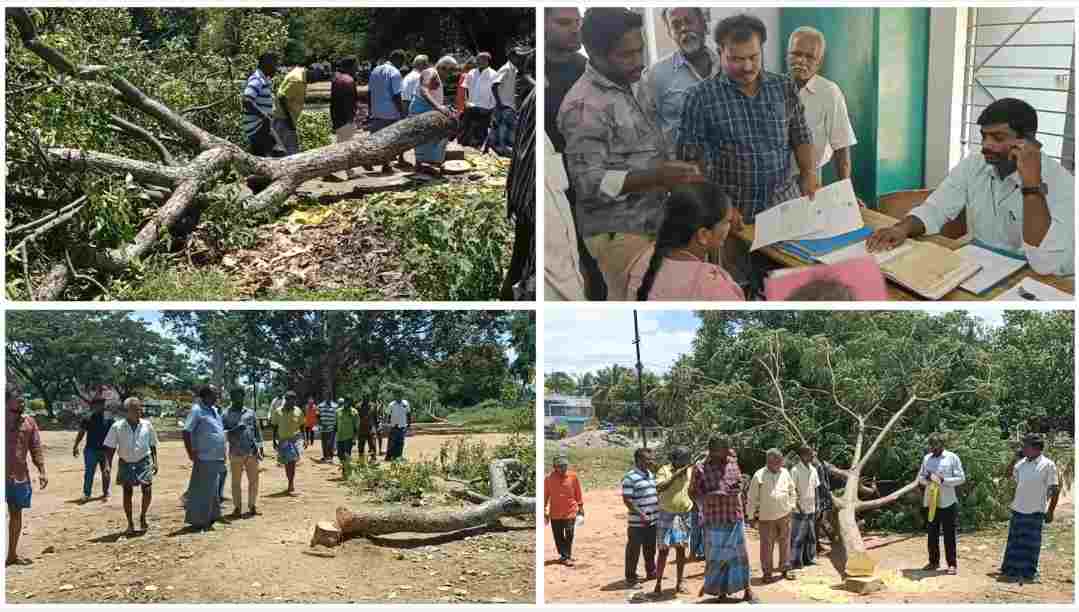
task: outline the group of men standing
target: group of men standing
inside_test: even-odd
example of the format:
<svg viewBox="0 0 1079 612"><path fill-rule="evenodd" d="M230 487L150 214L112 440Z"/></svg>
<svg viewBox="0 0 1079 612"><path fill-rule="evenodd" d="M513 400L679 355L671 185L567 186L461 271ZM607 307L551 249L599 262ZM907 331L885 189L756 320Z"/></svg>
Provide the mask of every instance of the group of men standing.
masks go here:
<svg viewBox="0 0 1079 612"><path fill-rule="evenodd" d="M798 448L798 461L788 470L783 452L774 448L766 451L766 465L745 480L729 438L719 436L709 439L707 457L695 463L688 448L672 448L668 464L658 467L654 449L640 448L634 452L634 466L621 481L622 502L627 511L627 541L625 551L625 587L640 588L641 579L636 572L643 552L646 582L655 580L655 593L661 593L670 548L676 553L676 593L689 593L684 584L684 568L690 557L705 557L704 584L699 594L723 598L741 592L745 601L758 602L752 586L746 527L756 527L760 540L759 555L764 585L778 578L794 580L793 570L815 565L818 552L824 550L818 535L833 507L829 470L808 445ZM1052 523L1060 492L1056 465L1043 454L1042 438L1028 435L1006 474L1016 485L1008 536L999 574L1007 579L1030 581L1037 576L1043 524ZM925 489L922 504L928 527L928 562L923 571L941 570L940 540L943 535L947 575L958 575L956 531L960 501L955 489L967 480L959 457L944 448L944 436L933 433L928 439L928 451L917 471L917 482ZM552 526L561 564L572 567L575 518L583 517L584 500L576 473L568 469L568 460L560 455L544 484L545 516Z"/></svg>
<svg viewBox="0 0 1079 612"><path fill-rule="evenodd" d="M433 64L427 55L419 54L414 57L406 76L401 76L407 60L403 50L394 50L371 70L368 83L368 115L362 118L372 135L410 116L433 110L462 119L463 132L459 138L460 144L479 148L487 145L501 155L511 156L517 118L519 70L531 53L531 49L514 48L503 66L497 70L491 68L492 54L483 51L460 66L449 54ZM358 59L352 56L341 58L334 67L321 63L296 67L289 71L275 89L273 83L279 60L275 53L265 53L259 57L258 67L248 78L243 91L243 131L252 152L258 156L291 155L299 152L298 120L304 110L308 83L331 80L331 122L337 142L344 142L356 137L360 117L361 99L356 78ZM456 74L457 95L455 101L445 100L445 81ZM439 168L443 160L436 155L417 164L422 169L427 164ZM409 167L401 153L396 162L398 166ZM392 166L388 163L382 166L382 173L392 173ZM493 123L494 127L488 139L488 126ZM358 175L350 169L350 179ZM421 158L426 151L418 149Z"/></svg>
<svg viewBox="0 0 1079 612"><path fill-rule="evenodd" d="M649 66L645 65L642 15L624 8L591 8L582 17L576 8L545 8L547 59L546 127L549 136L546 216L548 293L556 299L633 299L626 291L631 266L654 245L663 220L666 194L677 187L708 182L717 186L733 204L732 232L772 206L804 195L812 199L819 186L821 168L833 162L837 180L852 179L851 148L858 143L840 87L820 74L826 48L825 35L810 26L795 28L786 44L787 75L762 68L768 30L759 18L746 14L730 16L715 24L713 49L708 46L706 8L662 8L667 31L679 50ZM877 231L867 244L873 250L893 248L908 238L939 232L943 224L965 211L974 238L1026 258L1037 273L1066 275L1074 272L1074 179L1056 160L1043 153L1036 139L1037 114L1027 102L1003 97L989 105L976 120L983 134L981 155L971 155L957 166L927 200L894 226ZM721 263L740 284L757 286L767 262L750 258L743 243L726 241ZM578 53L583 41L588 58Z"/></svg>
<svg viewBox="0 0 1079 612"><path fill-rule="evenodd" d="M222 518L225 480L231 468L232 519L258 515L259 465L265 459L263 431L255 411L244 404L245 392L241 387L232 388L228 408L218 406L218 390L210 384L196 388L193 403L181 430L185 449L192 466L189 484L183 498L185 523L195 530L206 530ZM130 396L123 401L124 418L115 418L107 412L105 399L99 395L91 400L91 414L81 420L72 455L78 456L80 444L85 438L83 503L90 502L95 474L102 473L102 501L109 501L113 459L117 458L116 484L123 488L123 503L129 536L149 529L147 514L152 501L152 483L159 470L157 433L151 421L143 417L142 400ZM29 474L28 455L38 470L40 488L45 490L48 480L40 431L34 418L24 414L25 402L21 386L9 382L6 387L6 500L8 508L8 547L6 565L28 565L31 561L16 554L24 510L30 508L33 489ZM375 453L374 418L367 399L358 410L350 406L326 403L333 407L322 414L331 417L329 462L336 453L346 478L350 475L350 463L353 440L359 440L359 458L363 460L365 442L369 443L372 459ZM270 420L278 463L286 468L288 495L295 495L295 467L308 441L303 437L304 413L296 402L296 393L290 390L271 410ZM407 399L391 403L391 439L386 460L401 459L404 449L404 433L411 421ZM133 518L134 487L141 488L141 510L137 530ZM242 478L247 477L247 513L244 514ZM328 438L323 432L324 450Z"/></svg>

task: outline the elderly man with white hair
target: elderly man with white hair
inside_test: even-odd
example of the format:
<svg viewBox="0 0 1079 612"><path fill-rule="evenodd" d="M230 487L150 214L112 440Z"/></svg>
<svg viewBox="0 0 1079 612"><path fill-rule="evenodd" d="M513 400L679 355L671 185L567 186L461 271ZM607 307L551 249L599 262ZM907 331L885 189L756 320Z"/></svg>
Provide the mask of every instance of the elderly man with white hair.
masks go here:
<svg viewBox="0 0 1079 612"><path fill-rule="evenodd" d="M127 531L129 535L136 533L133 521L133 490L135 485L139 485L142 491L140 521L140 529L143 533L148 530L147 513L152 500L152 481L158 470L157 448L158 440L156 432L151 422L147 419L142 418L142 403L139 398L129 397L123 403L126 413L126 418L115 422L107 433L104 443L108 460L110 464L114 453L118 455L119 459L117 483L123 488L123 505L127 521Z"/></svg>
<svg viewBox="0 0 1079 612"><path fill-rule="evenodd" d="M782 452L774 447L766 451L766 466L759 469L754 475L750 483L747 514L751 523L757 520L760 539L760 559L764 582L771 582L773 571L773 550L778 544L779 552L779 570L784 579L790 579L789 570L789 562L791 515L796 506L798 498L794 480L789 472L784 466L784 458Z"/></svg>
<svg viewBox="0 0 1079 612"><path fill-rule="evenodd" d="M813 149L818 174L829 161L833 161L837 180L852 179L852 165L850 149L858 142L849 118L844 95L838 85L819 74L826 47L825 37L820 31L809 26L801 26L793 31L789 37L787 51L787 64L790 75L798 87L800 99L805 109L806 121L812 132ZM793 171L797 175L797 166L793 165Z"/></svg>
<svg viewBox="0 0 1079 612"><path fill-rule="evenodd" d="M438 111L449 117L455 117L456 113L451 107L445 104L444 83L451 77L451 73L457 69L458 64L452 56L447 55L439 59L434 67L425 69L420 75L417 93L413 98L409 110L410 115L417 115L431 111ZM415 150L416 168L417 172L427 171L433 174L441 174L448 140L443 139L438 141L417 146Z"/></svg>

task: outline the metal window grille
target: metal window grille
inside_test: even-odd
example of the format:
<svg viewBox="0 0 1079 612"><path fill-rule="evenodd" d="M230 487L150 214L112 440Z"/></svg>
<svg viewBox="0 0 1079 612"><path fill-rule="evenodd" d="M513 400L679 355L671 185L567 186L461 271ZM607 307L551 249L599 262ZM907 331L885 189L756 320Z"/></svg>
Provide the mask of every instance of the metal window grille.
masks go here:
<svg viewBox="0 0 1079 612"><path fill-rule="evenodd" d="M969 8L965 61L962 118L963 126L961 143L966 155L980 149L981 135L976 121L983 109L997 99L1010 97L1025 100L1038 112L1038 137L1046 154L1060 161L1065 167L1074 173L1074 70L1075 16L1074 9L1013 7L1009 8Z"/></svg>

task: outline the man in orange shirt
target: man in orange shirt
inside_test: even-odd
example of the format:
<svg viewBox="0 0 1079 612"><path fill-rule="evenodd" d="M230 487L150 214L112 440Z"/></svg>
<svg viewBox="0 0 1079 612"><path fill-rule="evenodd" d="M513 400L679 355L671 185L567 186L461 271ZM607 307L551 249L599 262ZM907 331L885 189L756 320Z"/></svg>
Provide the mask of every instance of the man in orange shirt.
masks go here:
<svg viewBox="0 0 1079 612"><path fill-rule="evenodd" d="M553 462L554 470L544 481L544 497L545 521L551 524L556 545L560 558L560 563L568 567L573 567L572 550L576 517L584 515L582 493L580 483L575 472L568 471L568 459L563 456L557 456Z"/></svg>

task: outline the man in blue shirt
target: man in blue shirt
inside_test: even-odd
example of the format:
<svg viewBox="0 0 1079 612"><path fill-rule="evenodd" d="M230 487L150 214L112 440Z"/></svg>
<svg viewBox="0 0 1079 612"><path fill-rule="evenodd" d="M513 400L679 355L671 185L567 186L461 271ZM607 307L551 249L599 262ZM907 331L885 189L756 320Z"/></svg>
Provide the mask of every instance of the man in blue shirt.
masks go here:
<svg viewBox="0 0 1079 612"><path fill-rule="evenodd" d="M399 49L392 52L389 60L372 70L369 79L369 93L371 104L368 131L373 134L393 124L408 115L402 97L403 84L400 68L405 63L405 52ZM382 166L383 175L392 173L391 165L387 163ZM398 158L398 165L405 165L403 153Z"/></svg>
<svg viewBox="0 0 1079 612"><path fill-rule="evenodd" d="M221 416L214 406L218 395L210 385L199 388L200 405L193 407L189 415L183 431L183 439L188 456L193 464L186 505L185 522L197 529L208 529L222 514L221 501L224 479L226 474L225 459L225 434Z"/></svg>
<svg viewBox="0 0 1079 612"><path fill-rule="evenodd" d="M243 113L242 128L252 153L258 156L271 156L277 141L277 137L272 128L273 94L272 80L276 72L277 58L274 53L264 53L259 58L258 68L248 78L243 91Z"/></svg>
<svg viewBox="0 0 1079 612"><path fill-rule="evenodd" d="M335 455L335 443L337 408L337 404L328 398L319 407L318 413L319 419L319 426L322 449L322 455L321 462L326 463L332 463Z"/></svg>
<svg viewBox="0 0 1079 612"><path fill-rule="evenodd" d="M234 387L230 393L230 408L222 417L223 426L228 438L229 458L232 470L232 499L234 507L232 518L240 518L242 505L242 476L246 472L249 491L248 499L249 513L252 517L258 514L256 507L259 487L259 461L264 457L262 433L254 410L244 407L245 390L241 387Z"/></svg>
<svg viewBox="0 0 1079 612"><path fill-rule="evenodd" d="M96 471L100 468L102 479L103 501L108 502L110 494L111 461L108 461L104 443L106 437L114 422L112 416L105 416L105 399L99 395L91 400L91 414L81 421L79 430L73 448L73 456L78 456L78 447L85 435L86 443L83 454L84 458L84 478L82 503L88 502L92 493L93 483Z"/></svg>

